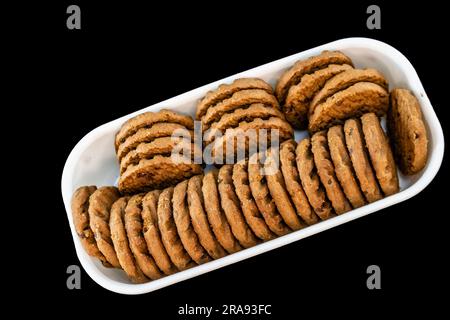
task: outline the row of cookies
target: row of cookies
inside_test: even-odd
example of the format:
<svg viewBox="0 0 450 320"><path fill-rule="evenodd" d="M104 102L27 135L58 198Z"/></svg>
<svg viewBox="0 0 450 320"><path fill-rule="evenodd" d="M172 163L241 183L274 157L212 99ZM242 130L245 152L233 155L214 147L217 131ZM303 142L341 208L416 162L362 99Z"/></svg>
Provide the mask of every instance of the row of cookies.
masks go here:
<svg viewBox="0 0 450 320"><path fill-rule="evenodd" d="M131 194L172 185L191 176L202 172L201 164L189 160L194 160L194 122L192 117L169 110L164 109L158 112L145 112L134 117L125 122L117 133L115 139L115 148L120 167L120 174L118 186L122 193ZM183 145L191 150L191 157L185 161L176 161L171 157L174 147L183 148Z"/></svg>
<svg viewBox="0 0 450 320"><path fill-rule="evenodd" d="M355 69L351 59L340 51L324 51L320 54L298 61L280 77L275 90L278 100L289 122L297 129L307 128L312 133L329 127L337 123L341 123L346 119L360 116L367 112L373 112L380 116L385 114L388 108L389 93L387 81L381 73L374 69Z"/></svg>
<svg viewBox="0 0 450 320"><path fill-rule="evenodd" d="M215 90L209 92L198 102L196 113L196 120L201 121L205 147L208 145L213 152L219 150L225 155L235 153L237 145L233 145L234 150L227 150L226 142L239 132L246 133L253 129L258 138L261 129L265 129L265 133L269 133L276 128L278 135L278 140L283 141L293 137L293 129L286 119L273 92L272 87L262 79L254 78L240 78L229 84L222 84ZM248 145L245 145L244 152L248 150ZM270 135L266 138L270 139Z"/></svg>

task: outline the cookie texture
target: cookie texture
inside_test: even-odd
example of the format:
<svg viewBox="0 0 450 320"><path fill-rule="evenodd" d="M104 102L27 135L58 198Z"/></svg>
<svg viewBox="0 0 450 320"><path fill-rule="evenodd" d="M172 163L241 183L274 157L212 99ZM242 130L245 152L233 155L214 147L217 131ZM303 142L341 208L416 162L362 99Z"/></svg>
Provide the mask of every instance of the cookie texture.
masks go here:
<svg viewBox="0 0 450 320"><path fill-rule="evenodd" d="M350 119L345 122L344 127L345 140L352 164L361 189L366 199L370 203L383 198L374 174L368 157L361 126L359 119Z"/></svg>
<svg viewBox="0 0 450 320"><path fill-rule="evenodd" d="M137 194L130 198L125 209L125 214L124 218L125 222L125 228L128 237L130 248L135 258L136 263L145 275L149 278L153 280L161 278L163 274L156 265L155 261L149 252L142 231L142 220L141 215L143 194Z"/></svg>
<svg viewBox="0 0 450 320"><path fill-rule="evenodd" d="M82 186L77 189L74 193L72 197L71 204L71 208L74 226L81 243L87 254L91 256L99 259L105 267L112 267L98 248L95 239L94 234L90 227L89 222L89 215L88 211L89 205L89 199L91 195L97 189L96 186Z"/></svg>
<svg viewBox="0 0 450 320"><path fill-rule="evenodd" d="M275 238L275 236L268 227L257 206L253 198L249 184L249 181L247 169L248 165L246 161L241 161L233 166L232 178L237 197L238 197L243 214L247 223L257 237L265 241Z"/></svg>
<svg viewBox="0 0 450 320"><path fill-rule="evenodd" d="M277 235L280 236L284 235L290 232L291 230L284 222L270 193L265 176L257 157L257 153L250 158L247 166L250 189L253 197L257 206L270 230Z"/></svg>
<svg viewBox="0 0 450 320"><path fill-rule="evenodd" d="M125 227L124 217L127 204L129 197L121 197L112 205L111 209L109 225L111 232L111 236L112 242L117 253L117 257L120 265L133 283L143 283L148 281L148 280L141 270L136 262L133 254L130 249L129 242Z"/></svg>
<svg viewBox="0 0 450 320"><path fill-rule="evenodd" d="M221 84L217 89L213 91L209 91L197 106L196 115L196 119L199 120L206 114L208 108L213 106L225 99L229 98L236 92L244 90L255 89L260 89L266 91L271 94L273 93L272 87L262 79L254 78L241 78L235 80L230 84Z"/></svg>
<svg viewBox="0 0 450 320"><path fill-rule="evenodd" d="M139 129L144 128L149 128L158 123L176 123L182 125L182 126L192 130L194 128L194 124L193 119L189 116L180 114L176 112L167 109L163 109L158 112L146 112L138 115L128 120L124 123L119 131L116 135L115 140L115 145L116 149L130 136L136 133Z"/></svg>
<svg viewBox="0 0 450 320"><path fill-rule="evenodd" d="M419 102L415 96L407 89L393 89L390 95L390 108L388 112L387 122L388 126L388 132L393 142L394 152L400 170L406 175L412 175L418 173L425 167L428 155L428 146L427 131L424 122Z"/></svg>
<svg viewBox="0 0 450 320"><path fill-rule="evenodd" d="M164 189L160 195L158 201L157 213L158 217L158 224L161 234L162 241L166 250L174 265L180 270L184 270L195 265L191 258L184 248L177 231L176 225L174 221L172 207L172 199L174 188L169 186L168 188Z"/></svg>
<svg viewBox="0 0 450 320"><path fill-rule="evenodd" d="M315 165L320 179L325 189L327 195L336 213L341 214L351 210L352 209L344 194L336 177L333 163L332 163L327 141L327 131L321 131L314 134L311 139L311 148L313 155Z"/></svg>
<svg viewBox="0 0 450 320"><path fill-rule="evenodd" d="M311 142L310 138L306 138L297 143L296 154L296 161L301 183L309 202L317 215L323 220L325 220L334 216L333 210L326 196L325 192L318 176L314 161L314 157L311 148Z"/></svg>
<svg viewBox="0 0 450 320"><path fill-rule="evenodd" d="M205 210L213 232L218 241L227 252L231 254L241 250L242 248L232 233L231 228L223 211L218 190L217 182L218 180L218 170L214 168L206 173L203 178L202 191L204 199L207 199L207 205L205 205Z"/></svg>
<svg viewBox="0 0 450 320"><path fill-rule="evenodd" d="M316 94L311 102L309 110L310 116L314 110L317 105L323 102L328 98L333 95L337 92L345 89L359 82L366 82L373 83L377 84L387 90L388 88L388 82L380 72L374 69L367 68L369 69L349 69L336 75L329 80L320 91Z"/></svg>
<svg viewBox="0 0 450 320"><path fill-rule="evenodd" d="M380 116L384 115L388 108L389 99L388 92L382 87L374 83L366 82L359 82L346 89L338 92L331 96L324 102L316 106L309 119L309 124L308 128L310 132L316 132L320 130L328 128L334 124L338 124L346 119L359 116L367 112L373 112Z"/></svg>
<svg viewBox="0 0 450 320"><path fill-rule="evenodd" d="M247 248L255 245L259 243L258 238L253 233L247 224L240 208L239 201L235 192L232 177L233 166L228 164L222 166L219 171L218 178L218 188L222 207L227 218L229 224L234 235L242 247Z"/></svg>
<svg viewBox="0 0 450 320"><path fill-rule="evenodd" d="M311 207L301 184L297 167L295 153L296 145L295 140L291 139L282 143L280 147L280 166L286 188L299 216L301 217L306 224L311 225L318 222L318 218Z"/></svg>
<svg viewBox="0 0 450 320"><path fill-rule="evenodd" d="M391 148L389 142L389 141L382 128L378 117L373 113L366 113L361 118L362 128L365 140L371 161L373 167L380 186L384 194L388 196L398 192L399 190L399 184L396 166Z"/></svg>
<svg viewBox="0 0 450 320"><path fill-rule="evenodd" d="M120 194L116 187L99 187L95 192L93 192L89 199L89 206L88 210L90 227L93 233L99 250L104 256L111 266L116 268L120 268L120 264L115 251L111 238L109 223L111 206L120 196Z"/></svg>
<svg viewBox="0 0 450 320"><path fill-rule="evenodd" d="M347 150L343 128L341 125L337 125L330 128L327 133L328 143L331 158L333 163L336 176L346 196L354 209L362 206L366 203L355 176L350 157Z"/></svg>
<svg viewBox="0 0 450 320"><path fill-rule="evenodd" d="M159 196L162 192L159 190L155 190L147 193L142 199L142 209L141 213L142 221L142 232L147 245L148 250L155 261L158 267L164 274L169 275L176 272L176 268L172 263L169 257L162 241L158 225L158 220L157 209Z"/></svg>
<svg viewBox="0 0 450 320"><path fill-rule="evenodd" d="M285 103L282 107L288 121L294 128L303 129L307 127L308 113L310 109L310 104L312 100L329 79L336 75L352 68L352 66L345 64L341 65L331 64L310 74L304 75L299 83L294 85L289 88Z"/></svg>
<svg viewBox="0 0 450 320"><path fill-rule="evenodd" d="M202 173L202 169L201 165L193 163L175 163L170 156L157 155L150 159L141 159L137 165L130 165L124 173L119 177L119 190L123 193L127 194L132 193L148 191L154 189L160 189L177 183L194 175Z"/></svg>
<svg viewBox="0 0 450 320"><path fill-rule="evenodd" d="M177 186L175 186L172 200L173 206L173 215L179 236L185 249L194 261L198 264L202 264L211 260L208 254L202 246L192 224L187 201L187 194L188 180L180 182Z"/></svg>
<svg viewBox="0 0 450 320"><path fill-rule="evenodd" d="M275 93L278 100L283 105L286 97L286 96L290 87L300 82L301 78L305 75L326 67L331 64L335 64L342 65L342 64L353 65L351 59L341 52L337 51L323 51L321 54L296 62L293 67L285 72L280 78L275 89Z"/></svg>

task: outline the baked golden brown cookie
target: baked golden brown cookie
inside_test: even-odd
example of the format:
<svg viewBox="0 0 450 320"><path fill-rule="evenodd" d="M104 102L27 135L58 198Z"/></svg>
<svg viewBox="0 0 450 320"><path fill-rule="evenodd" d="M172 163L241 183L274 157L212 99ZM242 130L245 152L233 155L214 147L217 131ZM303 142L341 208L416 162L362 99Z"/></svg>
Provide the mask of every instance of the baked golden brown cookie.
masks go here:
<svg viewBox="0 0 450 320"><path fill-rule="evenodd" d="M282 175L283 175L286 188L299 216L301 217L306 224L311 225L319 221L317 216L314 212L309 203L306 195L301 184L295 158L295 153L296 145L295 140L291 139L282 143L280 147L280 163Z"/></svg>
<svg viewBox="0 0 450 320"><path fill-rule="evenodd" d="M140 144L145 143L149 143L158 138L165 137L170 137L173 135L187 137L191 137L193 140L194 134L193 130L188 130L180 124L172 123L158 123L149 128L140 128L137 132L130 136L122 143L118 146L117 153L117 157L119 162L131 151L137 148Z"/></svg>
<svg viewBox="0 0 450 320"><path fill-rule="evenodd" d="M131 197L128 201L125 211L124 219L125 223L125 228L128 237L130 248L135 258L136 263L145 275L152 280L160 279L163 275L156 265L155 261L149 252L142 231L142 220L141 215L143 194L138 194Z"/></svg>
<svg viewBox="0 0 450 320"><path fill-rule="evenodd" d="M250 189L256 204L267 225L272 232L279 236L285 235L291 231L286 225L277 209L277 207L270 193L267 183L266 178L263 174L261 168L261 164L256 159L257 155L255 154L250 159L247 166Z"/></svg>
<svg viewBox="0 0 450 320"><path fill-rule="evenodd" d="M121 268L111 239L111 235L109 226L110 212L112 204L120 197L119 191L114 187L107 186L98 188L95 192L93 192L89 199L89 206L88 210L89 214L89 221L90 227L94 235L98 248L100 251L111 265L116 268Z"/></svg>
<svg viewBox="0 0 450 320"><path fill-rule="evenodd" d="M351 59L339 51L323 51L321 54L302 60L296 62L292 68L288 70L282 75L277 84L275 90L276 96L281 104L284 104L285 99L289 89L293 85L298 84L304 75L305 75L326 67L331 64L336 64L340 65L344 64L353 65Z"/></svg>
<svg viewBox="0 0 450 320"><path fill-rule="evenodd" d="M273 93L272 87L262 79L254 78L241 78L235 80L230 84L221 84L217 89L213 91L209 91L197 106L196 115L196 119L199 120L206 114L208 108L213 106L225 99L229 98L236 92L244 90L253 89L259 89L264 90L271 94Z"/></svg>
<svg viewBox="0 0 450 320"><path fill-rule="evenodd" d="M77 234L83 247L89 256L98 258L106 268L111 266L108 262L104 256L99 250L96 243L94 235L89 225L89 215L88 211L89 205L89 198L92 193L97 189L96 186L82 186L77 189L74 193L72 197L71 204L71 208L74 226Z"/></svg>
<svg viewBox="0 0 450 320"><path fill-rule="evenodd" d="M189 116L180 114L176 112L167 109L163 109L158 112L146 112L138 115L128 120L124 123L119 131L116 135L115 140L115 144L116 150L118 149L120 144L124 143L127 138L135 134L139 129L146 128L150 128L156 124L161 123L175 123L192 130L194 128L194 124L193 119Z"/></svg>
<svg viewBox="0 0 450 320"><path fill-rule="evenodd" d="M211 260L208 254L202 246L191 222L187 200L188 195L187 194L188 180L184 180L175 186L172 200L173 208L173 216L177 228L178 234L185 249L194 261L198 264L202 264Z"/></svg>
<svg viewBox="0 0 450 320"><path fill-rule="evenodd" d="M202 186L203 175L198 175L189 179L187 189L187 200L191 219L193 227L199 238L199 241L208 253L213 259L219 259L227 254L215 237L212 231L204 209L205 205L201 188Z"/></svg>
<svg viewBox="0 0 450 320"><path fill-rule="evenodd" d="M304 227L305 225L298 216L288 194L280 168L279 159L279 153L277 149L269 149L266 153L267 156L262 166L270 193L280 214L287 226L288 226L293 230L298 230Z"/></svg>
<svg viewBox="0 0 450 320"><path fill-rule="evenodd" d="M368 157L364 139L359 119L350 119L345 122L344 127L345 139L346 143L354 170L359 182L362 191L366 199L370 203L382 198L382 195L375 177Z"/></svg>
<svg viewBox="0 0 450 320"><path fill-rule="evenodd" d="M350 157L347 150L343 128L341 125L337 125L330 128L327 133L329 150L334 167L335 174L347 198L350 202L353 208L357 208L360 207L366 203L357 181L355 177L353 168Z"/></svg>
<svg viewBox="0 0 450 320"><path fill-rule="evenodd" d="M217 186L218 174L218 170L214 168L205 174L203 178L202 191L204 199L207 199L207 204L205 208L208 218L210 224L215 236L223 248L229 253L234 253L242 249L232 232L231 229L221 205Z"/></svg>
<svg viewBox="0 0 450 320"><path fill-rule="evenodd" d="M125 209L129 198L127 197L123 197L115 201L111 208L109 225L111 232L111 236L114 247L117 253L117 257L120 265L133 283L143 283L148 281L148 280L143 273L137 264L129 246L129 242L124 224Z"/></svg>
<svg viewBox="0 0 450 320"><path fill-rule="evenodd" d="M361 118L362 128L366 144L368 150L372 165L381 188L384 194L387 196L391 195L399 191L399 184L395 162L389 142L382 128L378 117L373 113L366 113Z"/></svg>
<svg viewBox="0 0 450 320"><path fill-rule="evenodd" d="M176 270L169 257L162 241L158 225L157 207L159 195L161 194L161 190L155 190L147 193L142 200L142 209L141 214L143 227L142 231L149 251L159 268L164 274L169 275L177 271Z"/></svg>
<svg viewBox="0 0 450 320"><path fill-rule="evenodd" d="M417 173L425 167L428 154L428 146L427 131L424 122L419 102L415 96L407 89L393 89L390 95L390 107L387 118L388 128L388 132L393 143L394 151L399 169L406 175L412 175Z"/></svg>
<svg viewBox="0 0 450 320"><path fill-rule="evenodd" d="M196 174L202 173L202 168L200 164L190 163L177 163L173 162L171 156L165 156L157 155L150 159L141 159L137 165L129 165L125 172L119 177L119 188L121 192L126 194L147 191L154 189L160 189L177 183Z"/></svg>
<svg viewBox="0 0 450 320"><path fill-rule="evenodd" d="M311 150L313 154L314 162L320 179L325 189L328 198L337 214L341 214L351 210L352 208L342 190L336 177L333 163L332 163L327 141L327 132L323 130L314 134L311 139Z"/></svg>
<svg viewBox="0 0 450 320"><path fill-rule="evenodd" d="M233 184L232 177L233 166L228 164L222 166L219 171L218 178L218 188L221 201L221 205L227 218L229 224L234 235L241 245L245 248L251 247L259 243L259 241L248 226L241 211L239 201L236 195Z"/></svg>
<svg viewBox="0 0 450 320"><path fill-rule="evenodd" d="M381 73L377 70L368 68L369 69L349 69L332 77L314 97L310 105L309 109L309 113L311 116L314 110L317 105L324 102L328 98L333 95L337 92L345 89L359 82L368 82L377 84L387 90L388 89L388 85L387 81Z"/></svg>
<svg viewBox="0 0 450 320"><path fill-rule="evenodd" d="M310 132L316 132L320 130L328 128L334 124L338 124L346 119L359 116L367 112L373 112L381 116L385 114L388 108L389 100L388 92L382 87L374 83L366 82L359 82L351 86L334 94L321 104L316 105L309 119L309 124L308 128Z"/></svg>
<svg viewBox="0 0 450 320"><path fill-rule="evenodd" d="M299 83L294 85L289 88L285 103L282 107L288 121L294 128L303 129L307 127L308 114L310 103L313 98L330 78L346 70L352 69L352 66L345 64L341 65L331 64L326 67L318 70L313 73L304 75L301 79Z"/></svg>
<svg viewBox="0 0 450 320"><path fill-rule="evenodd" d="M184 270L195 265L188 253L185 251L177 231L173 216L172 199L174 188L170 187L163 190L159 197L157 210L158 220L158 225L160 230L162 241L166 250L174 265L180 270Z"/></svg>
<svg viewBox="0 0 450 320"><path fill-rule="evenodd" d="M323 220L325 220L334 216L333 210L325 194L323 187L320 182L314 162L313 154L311 150L311 142L309 138L305 138L297 144L296 153L296 161L301 183L306 195L307 195L309 202L317 215Z"/></svg>
<svg viewBox="0 0 450 320"><path fill-rule="evenodd" d="M266 105L273 108L279 109L279 104L275 97L271 94L264 90L258 89L253 89L249 90L245 90L239 91L235 93L229 98L224 100L212 107L208 108L206 114L202 118L202 132L206 131L210 127L212 123L217 121L225 114L231 112L235 110L252 104L259 103Z"/></svg>
<svg viewBox="0 0 450 320"><path fill-rule="evenodd" d="M232 178L236 194L240 202L241 209L244 215L246 221L249 226L257 237L265 241L275 238L275 236L268 227L257 206L253 198L249 184L247 168L248 165L246 161L241 161L233 166Z"/></svg>

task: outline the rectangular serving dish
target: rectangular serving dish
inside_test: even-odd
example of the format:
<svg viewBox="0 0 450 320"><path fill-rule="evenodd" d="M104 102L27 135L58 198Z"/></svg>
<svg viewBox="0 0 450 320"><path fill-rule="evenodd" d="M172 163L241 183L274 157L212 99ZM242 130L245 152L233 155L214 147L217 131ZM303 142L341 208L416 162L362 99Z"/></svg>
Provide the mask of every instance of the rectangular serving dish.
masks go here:
<svg viewBox="0 0 450 320"><path fill-rule="evenodd" d="M382 42L366 38L348 38L326 44L231 76L193 90L127 115L96 128L79 141L68 157L63 171L61 184L62 194L77 254L82 266L93 280L108 290L124 294L138 294L147 293L254 256L323 231L408 199L423 190L437 174L443 158L444 146L444 138L440 123L426 94L415 69L404 55L394 48ZM262 78L274 86L280 75L298 60L319 54L322 50L339 50L350 56L357 68L373 67L382 72L389 82L390 88L401 87L410 89L420 101L429 136L429 157L425 170L413 177L400 176L400 192L391 196L303 229L227 256L157 280L142 284L132 284L121 270L104 268L97 260L88 256L82 247L73 225L70 202L72 194L77 187L84 185L116 185L119 170L113 143L115 134L126 120L145 111L156 111L165 108L194 116L197 102L209 91L224 83L231 83L235 78L254 77ZM296 131L296 141L308 134L304 131Z"/></svg>

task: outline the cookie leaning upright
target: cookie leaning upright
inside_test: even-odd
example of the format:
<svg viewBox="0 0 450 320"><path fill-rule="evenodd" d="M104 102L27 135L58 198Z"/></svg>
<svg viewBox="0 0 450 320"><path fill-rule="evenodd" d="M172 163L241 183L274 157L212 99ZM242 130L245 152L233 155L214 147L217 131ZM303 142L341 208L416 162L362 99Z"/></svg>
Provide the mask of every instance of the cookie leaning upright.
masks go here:
<svg viewBox="0 0 450 320"><path fill-rule="evenodd" d="M307 125L307 116L310 102L314 96L324 85L328 79L346 70L352 69L352 62L350 58L341 52L337 51L324 51L320 54L303 60L298 61L280 77L275 90L276 96L287 119L296 129L304 129Z"/></svg>
<svg viewBox="0 0 450 320"><path fill-rule="evenodd" d="M407 89L393 89L390 95L390 107L387 120L388 128L388 132L392 140L397 163L403 174L410 175L415 174L422 170L426 164L428 152L428 144L427 133L422 114L419 102L415 96Z"/></svg>
<svg viewBox="0 0 450 320"><path fill-rule="evenodd" d="M261 135L264 128L268 140L275 131L279 134L279 140L283 141L293 136L293 129L286 120L273 93L272 87L263 80L255 78L240 78L229 84L222 84L216 90L208 92L203 99L197 105L196 119L201 120L205 146L209 147L213 156L217 157L214 162L220 158L220 154L234 156L240 150L247 153L249 149L250 134L256 137L265 137ZM239 137L243 143L238 145Z"/></svg>
<svg viewBox="0 0 450 320"><path fill-rule="evenodd" d="M146 112L130 119L124 123L115 138L116 153L120 164L120 175L118 184L119 190L123 193L128 194L162 188L174 185L180 181L202 172L201 164L195 164L192 160L194 154L193 135L194 122L190 116L180 114L173 111L163 109L158 112ZM175 150L189 151L190 154L179 154L176 158L171 154Z"/></svg>

